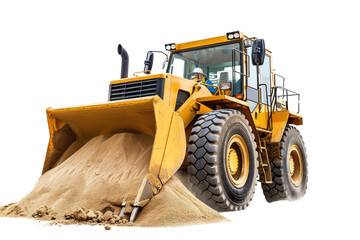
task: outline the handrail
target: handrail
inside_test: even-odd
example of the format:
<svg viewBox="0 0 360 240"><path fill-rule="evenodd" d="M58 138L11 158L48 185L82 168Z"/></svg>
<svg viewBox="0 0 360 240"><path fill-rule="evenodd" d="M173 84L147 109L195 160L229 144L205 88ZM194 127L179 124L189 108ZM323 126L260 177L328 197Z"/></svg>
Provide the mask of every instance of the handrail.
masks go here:
<svg viewBox="0 0 360 240"><path fill-rule="evenodd" d="M206 83L199 82L198 84L210 87L217 88L217 90L214 94L215 96L218 92L218 95L223 95L223 94L219 86L215 85L206 84Z"/></svg>
<svg viewBox="0 0 360 240"><path fill-rule="evenodd" d="M240 75L244 76L245 80L245 86L243 83L244 95L244 99L242 100L246 101L247 99L247 93L248 81L248 77L250 77L250 66L249 64L250 60L250 56L244 52L234 48L233 50L232 48L232 70L233 74L236 73L240 74ZM246 56L246 74L242 72L236 71L235 68L235 52L241 53L240 54L240 58L242 53L243 54ZM234 77L233 80L233 85L235 85L234 81ZM244 67L243 70L245 69ZM234 87L233 89L235 89ZM241 68L241 65L240 66Z"/></svg>
<svg viewBox="0 0 360 240"><path fill-rule="evenodd" d="M283 81L283 87L285 87L285 77L282 76L276 73L274 73L274 83L276 87L276 77L280 77Z"/></svg>
<svg viewBox="0 0 360 240"><path fill-rule="evenodd" d="M283 100L286 96L286 109L289 110L288 102L289 98L289 96L298 96L298 109L297 113L301 112L300 111L300 94L293 91L280 86L277 86L273 89L275 89L276 102L275 103L277 107L277 93L278 89L281 89L283 92L282 96L281 96ZM288 93L290 92L291 94ZM285 93L286 91L286 95Z"/></svg>
<svg viewBox="0 0 360 240"><path fill-rule="evenodd" d="M232 62L234 63L235 56L234 52L239 52L241 55L241 53L245 55L247 59L246 58L247 63L248 63L250 58L249 55L244 52L237 49L233 49L232 52L232 57L233 61ZM246 69L247 70L246 73L247 74L239 72L235 70L232 71L235 72L244 76L249 77L250 75L249 76L250 68L248 64L247 64Z"/></svg>
<svg viewBox="0 0 360 240"><path fill-rule="evenodd" d="M276 83L276 77L280 77L281 78L283 82L282 87L285 88L285 77L282 76L278 74L274 73L273 76L274 74L274 86L276 87L277 86ZM284 95L284 92L283 93Z"/></svg>

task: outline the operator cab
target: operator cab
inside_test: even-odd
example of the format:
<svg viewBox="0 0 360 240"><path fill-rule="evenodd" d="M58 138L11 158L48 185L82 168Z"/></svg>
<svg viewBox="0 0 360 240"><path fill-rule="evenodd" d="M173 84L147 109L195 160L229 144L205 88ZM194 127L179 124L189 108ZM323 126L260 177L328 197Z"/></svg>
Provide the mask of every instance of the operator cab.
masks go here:
<svg viewBox="0 0 360 240"><path fill-rule="evenodd" d="M240 41L235 43L232 42L213 45L192 49L186 49L181 51L175 52L171 54L167 72L182 78L193 80L196 72L195 70L199 71L200 68L206 79L205 84L219 86L221 83L232 82L235 90L234 92L241 92L242 80L239 74L233 74L233 69L240 70L240 54L234 62L233 55L233 50L235 49L240 50ZM214 87L207 86L210 90L214 95L215 91L210 89L217 89Z"/></svg>
<svg viewBox="0 0 360 240"><path fill-rule="evenodd" d="M240 32L232 32L224 36L180 44L173 43L165 45L166 50L171 51L167 72L182 78L192 80L194 70L200 69L207 78L206 86L215 96L217 88L208 86L213 85L217 86L222 90L222 94L228 95L248 102L252 113L259 104L270 105L270 94L272 85L271 68L271 52L265 50L264 39L248 38Z"/></svg>

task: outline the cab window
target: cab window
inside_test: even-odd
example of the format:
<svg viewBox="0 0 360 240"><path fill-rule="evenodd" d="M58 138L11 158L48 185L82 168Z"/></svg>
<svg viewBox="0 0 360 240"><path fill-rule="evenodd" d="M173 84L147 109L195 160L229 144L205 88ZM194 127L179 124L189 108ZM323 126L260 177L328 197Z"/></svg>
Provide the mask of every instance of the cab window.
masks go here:
<svg viewBox="0 0 360 240"><path fill-rule="evenodd" d="M260 86L261 99L261 103L266 104L270 104L271 77L271 66L270 55L266 54L265 57L263 65L259 66L260 77L260 81L259 84L266 84L266 86ZM248 47L250 48L247 48L247 54L249 54L250 58L250 73L248 79L248 102L252 111L254 110L258 103L258 96L257 73L257 68L256 66L252 64L251 57L252 47Z"/></svg>
<svg viewBox="0 0 360 240"><path fill-rule="evenodd" d="M269 55L265 55L264 64L259 67L260 75L260 83L262 84L266 84L266 86L262 86L260 89L261 95L261 102L264 104L270 104L270 99L271 79L271 74L270 57Z"/></svg>
<svg viewBox="0 0 360 240"><path fill-rule="evenodd" d="M234 82L237 86L241 78L240 74L233 73L233 66L236 71L240 72L240 55L234 55L234 64L233 61L233 49L240 50L240 43L232 43L224 45L212 46L194 50L190 50L174 53L171 56L169 67L167 72L183 78L190 79L191 72L196 68L201 68L207 79L211 81L212 84L219 86L223 82Z"/></svg>
<svg viewBox="0 0 360 240"><path fill-rule="evenodd" d="M176 58L174 58L171 66L171 70L170 73L179 77L185 78L186 71L185 70L185 61L184 59Z"/></svg>

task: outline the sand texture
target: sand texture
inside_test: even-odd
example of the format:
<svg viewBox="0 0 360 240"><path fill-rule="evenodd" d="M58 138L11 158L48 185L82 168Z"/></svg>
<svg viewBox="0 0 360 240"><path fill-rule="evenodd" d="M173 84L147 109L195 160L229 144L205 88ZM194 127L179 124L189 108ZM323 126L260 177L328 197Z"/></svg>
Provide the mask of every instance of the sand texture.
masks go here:
<svg viewBox="0 0 360 240"><path fill-rule="evenodd" d="M41 176L33 190L20 201L0 208L0 216L7 217L26 217L66 224L80 223L89 224L105 224L148 227L171 226L212 223L226 220L224 217L204 204L189 192L176 177L172 177L165 185L158 195L156 195L140 213L134 224L128 222L129 217L132 207L128 204L124 215L119 216L123 200L129 203L133 202L143 179L147 172L154 138L143 134L127 133L118 133L98 136L92 139L84 145L76 141L65 151L60 159L55 163L53 168Z"/></svg>

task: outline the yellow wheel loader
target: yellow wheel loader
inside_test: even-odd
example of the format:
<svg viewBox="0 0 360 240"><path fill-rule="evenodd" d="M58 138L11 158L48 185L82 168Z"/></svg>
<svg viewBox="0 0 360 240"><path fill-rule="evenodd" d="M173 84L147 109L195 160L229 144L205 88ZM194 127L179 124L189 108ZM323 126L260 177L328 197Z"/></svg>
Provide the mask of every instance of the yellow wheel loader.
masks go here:
<svg viewBox="0 0 360 240"><path fill-rule="evenodd" d="M85 142L98 135L117 132L127 132L144 133L155 137L148 172L143 178L135 199L130 199L133 209L129 220L134 222L139 212L177 171L186 169L195 195L209 206L218 211L240 210L247 207L253 196L257 180L261 182L265 197L268 202L286 199L291 200L298 199L305 194L307 186L307 156L303 140L299 132L293 125L302 125L304 119L299 115L300 95L283 87L285 79L272 71L272 53L265 48L264 40L245 36L242 32L234 31L222 36L180 44L172 43L164 45L167 53L159 51L149 51L146 57L144 70L128 78L128 66L129 58L125 49L119 44L118 51L122 58L121 79L110 82L108 103L62 108L48 108L47 113L50 136L47 152L43 168L43 173L54 167L57 161L65 151L75 140L79 139ZM166 73L156 74L151 73L154 57L158 53L165 58Z"/></svg>

